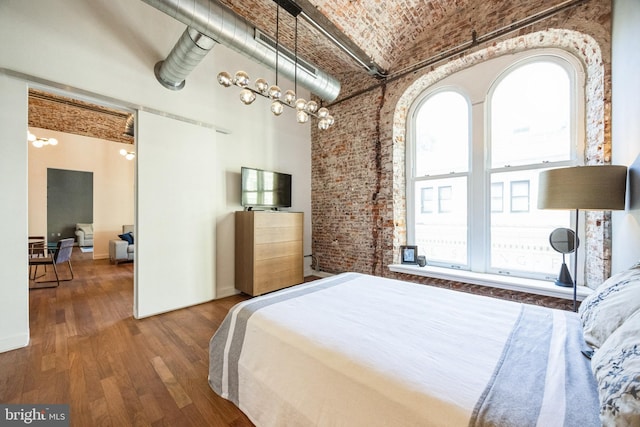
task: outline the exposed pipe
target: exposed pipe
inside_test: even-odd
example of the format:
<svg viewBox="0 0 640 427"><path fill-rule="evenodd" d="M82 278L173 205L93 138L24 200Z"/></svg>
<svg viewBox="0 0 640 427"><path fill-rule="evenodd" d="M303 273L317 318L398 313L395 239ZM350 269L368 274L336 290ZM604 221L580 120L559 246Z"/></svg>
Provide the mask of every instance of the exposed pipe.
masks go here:
<svg viewBox="0 0 640 427"><path fill-rule="evenodd" d="M329 31L319 24L314 17L310 16L311 15L304 11L301 14L304 19L312 25L320 32L367 71L367 73L379 79L383 79L387 77L387 74L374 62L370 58L367 60L362 59L362 57L355 53L353 49L348 47Z"/></svg>
<svg viewBox="0 0 640 427"><path fill-rule="evenodd" d="M127 135L133 137L135 136L135 121L134 114L131 113L127 118L125 125L124 135Z"/></svg>
<svg viewBox="0 0 640 427"><path fill-rule="evenodd" d="M215 41L203 34L192 28L188 27L182 35L165 60L157 63L154 68L154 72L158 81L165 87L171 90L179 90L184 87L186 78L195 68L215 45Z"/></svg>
<svg viewBox="0 0 640 427"><path fill-rule="evenodd" d="M192 0L188 1L174 0L141 0L146 3L185 24L191 29L246 56L270 68L275 70L276 58L276 53L274 49L266 44L258 42L255 38L255 28L245 20L230 9L215 0ZM316 70L313 74L298 64L297 75L297 83L328 102L334 101L340 93L340 85L339 81L314 65L304 61ZM281 52L279 56L278 72L293 81L296 76L296 65L292 60ZM180 55L189 57L189 54L172 53L182 44L189 46L189 41L184 39L184 33L165 62L176 62L168 67L166 74L171 74L170 69L174 72L181 67L183 62ZM193 54L193 46L187 50ZM168 78L169 82L175 82L175 79Z"/></svg>

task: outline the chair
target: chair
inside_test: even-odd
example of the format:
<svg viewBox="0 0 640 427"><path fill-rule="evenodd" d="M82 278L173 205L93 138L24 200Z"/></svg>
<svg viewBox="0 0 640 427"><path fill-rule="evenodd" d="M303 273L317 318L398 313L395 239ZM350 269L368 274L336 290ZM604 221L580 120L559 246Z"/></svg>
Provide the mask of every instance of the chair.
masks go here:
<svg viewBox="0 0 640 427"><path fill-rule="evenodd" d="M29 266L35 266L34 278L36 278L37 267L41 265L44 266L52 265L55 273L56 280L43 280L39 281L34 279L34 284L47 283L56 283L55 285L45 286L37 286L37 288L54 287L59 286L60 282L73 280L74 275L70 260L75 239L73 238L69 238L65 239L61 239L57 244L56 248L53 253L43 257L37 257L29 258ZM71 274L70 278L61 280L56 265L67 262Z"/></svg>
<svg viewBox="0 0 640 427"><path fill-rule="evenodd" d="M85 223L76 223L76 229L75 234L77 238L78 245L82 247L89 246L93 246L93 235L94 233L93 228L93 224Z"/></svg>
<svg viewBox="0 0 640 427"><path fill-rule="evenodd" d="M29 257L38 257L45 256L46 252L45 237L43 236L28 236L29 244Z"/></svg>
<svg viewBox="0 0 640 427"><path fill-rule="evenodd" d="M29 236L28 241L29 259L34 258L41 258L46 256L46 242L44 236ZM30 280L36 280L36 275L37 265L35 268L32 276L31 271L32 269L30 265ZM46 266L45 269L45 273L42 274L46 274Z"/></svg>

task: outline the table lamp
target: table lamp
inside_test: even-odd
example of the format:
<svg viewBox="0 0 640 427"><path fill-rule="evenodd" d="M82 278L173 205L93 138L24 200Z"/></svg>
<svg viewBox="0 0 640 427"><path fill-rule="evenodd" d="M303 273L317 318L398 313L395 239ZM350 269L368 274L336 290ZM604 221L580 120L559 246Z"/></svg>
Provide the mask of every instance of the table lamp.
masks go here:
<svg viewBox="0 0 640 427"><path fill-rule="evenodd" d="M627 174L627 166L603 165L596 166L580 166L545 170L540 173L539 180L538 209L558 209L575 210L575 248L578 247L577 237L578 233L578 218L579 210L593 210L597 211L614 210L621 210L625 208L625 198ZM576 250L574 261L573 294L573 310L577 312L577 274L578 254Z"/></svg>

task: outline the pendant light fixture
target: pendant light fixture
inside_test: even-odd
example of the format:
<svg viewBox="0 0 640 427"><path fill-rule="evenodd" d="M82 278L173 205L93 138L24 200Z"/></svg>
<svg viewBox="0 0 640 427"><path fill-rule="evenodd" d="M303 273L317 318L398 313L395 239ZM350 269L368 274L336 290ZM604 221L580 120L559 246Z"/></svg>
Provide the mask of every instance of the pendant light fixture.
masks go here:
<svg viewBox="0 0 640 427"><path fill-rule="evenodd" d="M298 15L301 11L297 5L287 0L273 0L277 2L276 25L276 41L275 45L276 63L276 70L275 84L270 86L264 78L255 79L254 87L250 87L250 79L247 73L243 71L237 71L233 77L228 72L223 71L218 74L217 80L220 85L227 87L234 85L241 88L240 99L246 106L252 104L258 95L271 100L271 111L277 117L282 114L285 106L296 110L296 119L298 123L307 123L312 116L318 120L317 126L321 130L325 130L331 127L335 121L326 107L319 108L318 104L314 100L307 101L302 98L297 98L296 92L297 88L298 56L297 50L298 28ZM284 2L283 7L295 18L294 57L294 84L295 90L287 90L283 93L278 84L278 69L280 53L279 34L279 18L281 2Z"/></svg>

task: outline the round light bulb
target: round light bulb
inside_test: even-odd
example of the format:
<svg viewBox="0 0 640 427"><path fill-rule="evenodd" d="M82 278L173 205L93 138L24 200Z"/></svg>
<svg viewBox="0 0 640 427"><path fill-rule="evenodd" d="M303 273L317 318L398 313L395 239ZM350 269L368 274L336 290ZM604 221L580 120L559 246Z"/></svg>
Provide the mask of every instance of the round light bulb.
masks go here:
<svg viewBox="0 0 640 427"><path fill-rule="evenodd" d="M282 94L281 89L276 85L272 85L269 89L268 94L269 98L273 99L271 100L279 100Z"/></svg>
<svg viewBox="0 0 640 427"><path fill-rule="evenodd" d="M126 156L127 155L127 151L125 149L121 149L120 151L119 149L119 154L123 156Z"/></svg>
<svg viewBox="0 0 640 427"><path fill-rule="evenodd" d="M328 120L329 126L332 126L335 122L334 117L330 115L329 115L325 118Z"/></svg>
<svg viewBox="0 0 640 427"><path fill-rule="evenodd" d="M255 86L259 93L264 94L266 94L269 88L269 84L268 83L265 79L261 78L260 78L255 81Z"/></svg>
<svg viewBox="0 0 640 427"><path fill-rule="evenodd" d="M250 81L249 77L247 73L243 71L237 71L234 77L233 84L243 88L248 86Z"/></svg>
<svg viewBox="0 0 640 427"><path fill-rule="evenodd" d="M277 116L281 115L284 109L284 107L280 101L276 100L274 100L271 105L271 110L273 114Z"/></svg>
<svg viewBox="0 0 640 427"><path fill-rule="evenodd" d="M225 87L229 87L232 83L232 79L230 74L225 71L221 71L217 76L217 80L219 84Z"/></svg>
<svg viewBox="0 0 640 427"><path fill-rule="evenodd" d="M322 130L326 130L330 127L329 122L326 118L323 118L318 121L318 129Z"/></svg>
<svg viewBox="0 0 640 427"><path fill-rule="evenodd" d="M318 108L318 104L314 101L310 100L306 105L305 107L305 111L306 111L309 113L314 113L316 112Z"/></svg>
<svg viewBox="0 0 640 427"><path fill-rule="evenodd" d="M295 108L298 110L304 110L306 106L307 102L302 98L300 98L296 100L295 104Z"/></svg>
<svg viewBox="0 0 640 427"><path fill-rule="evenodd" d="M132 160L135 156L135 154L133 153L127 153L125 157L128 160Z"/></svg>
<svg viewBox="0 0 640 427"><path fill-rule="evenodd" d="M240 91L240 99L245 105L249 105L255 101L256 97L255 93L250 90L246 88Z"/></svg>
<svg viewBox="0 0 640 427"><path fill-rule="evenodd" d="M292 90L287 90L284 95L284 101L288 104L292 106L294 105L296 99L296 95L294 91Z"/></svg>
<svg viewBox="0 0 640 427"><path fill-rule="evenodd" d="M38 139L36 139L36 140L32 142L32 145L37 148L42 148L44 144L42 140Z"/></svg>
<svg viewBox="0 0 640 427"><path fill-rule="evenodd" d="M29 131L28 131L27 135L27 140L30 142L32 142L36 140L36 136Z"/></svg>
<svg viewBox="0 0 640 427"><path fill-rule="evenodd" d="M320 118L324 118L328 116L329 115L329 111L327 108L323 107L321 107L317 112L317 116Z"/></svg>
<svg viewBox="0 0 640 427"><path fill-rule="evenodd" d="M48 140L48 144L54 146L58 144L58 140L55 138L49 138Z"/></svg>
<svg viewBox="0 0 640 427"><path fill-rule="evenodd" d="M309 114L302 110L300 110L296 112L296 119L298 123L306 123L309 119Z"/></svg>

